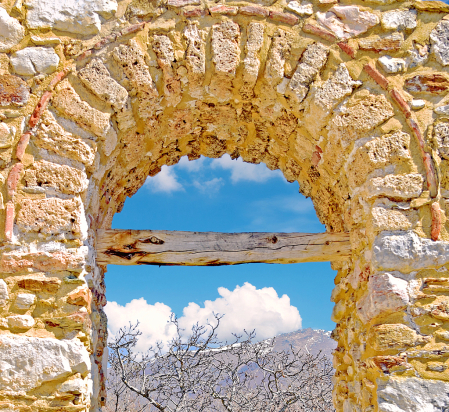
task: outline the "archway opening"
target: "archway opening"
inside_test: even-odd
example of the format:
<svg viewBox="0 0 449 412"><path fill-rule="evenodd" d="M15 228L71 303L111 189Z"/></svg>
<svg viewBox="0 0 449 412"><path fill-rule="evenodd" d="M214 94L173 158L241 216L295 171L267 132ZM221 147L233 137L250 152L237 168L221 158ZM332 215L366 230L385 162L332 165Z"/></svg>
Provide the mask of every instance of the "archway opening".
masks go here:
<svg viewBox="0 0 449 412"><path fill-rule="evenodd" d="M155 330L146 325L148 339L152 333L162 339L159 317L166 317L171 311L179 317L189 317L192 321L204 321L208 313L229 311L227 330L234 328L233 332L240 333L245 329L255 329L261 339L306 328L331 331L335 325L330 318L332 304L329 298L334 285L335 273L328 262L314 262L283 265L263 264L220 266L122 266L108 265L107 286L109 328L113 334L127 320L151 321L147 316L154 316ZM298 182L288 183L280 171L271 171L263 164L255 165L231 159L229 154L217 159L201 158L191 163L185 156L176 166L164 166L159 174L148 178L144 186L131 198L127 200L122 211L115 215L112 225L115 229L139 229L214 232L297 232L316 233L325 232L325 227L319 222L311 201L298 193Z"/></svg>

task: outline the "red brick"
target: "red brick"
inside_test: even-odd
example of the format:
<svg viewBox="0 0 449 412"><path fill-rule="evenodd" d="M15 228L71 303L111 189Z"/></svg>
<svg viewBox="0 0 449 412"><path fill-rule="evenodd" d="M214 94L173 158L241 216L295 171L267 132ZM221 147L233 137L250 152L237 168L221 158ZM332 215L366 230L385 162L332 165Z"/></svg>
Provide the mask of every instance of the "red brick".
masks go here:
<svg viewBox="0 0 449 412"><path fill-rule="evenodd" d="M364 67L364 71L380 86L385 90L389 89L388 88L389 83L388 79L384 76L374 67L370 64L366 64Z"/></svg>
<svg viewBox="0 0 449 412"><path fill-rule="evenodd" d="M302 30L306 33L312 34L326 40L330 42L334 42L338 39L335 35L328 31L322 28L315 25L309 24L311 23L307 23L303 26Z"/></svg>
<svg viewBox="0 0 449 412"><path fill-rule="evenodd" d="M64 69L56 74L54 78L52 79L47 88L47 90L52 91L56 85L70 73L72 69L71 67L68 67Z"/></svg>
<svg viewBox="0 0 449 412"><path fill-rule="evenodd" d="M45 110L52 96L52 92L50 91L46 91L42 96L35 109L29 120L29 127L31 128L35 127L38 123L40 119L41 116Z"/></svg>
<svg viewBox="0 0 449 412"><path fill-rule="evenodd" d="M432 204L431 209L432 220L431 229L431 239L434 241L438 240L441 231L442 223L441 210L438 202L436 202Z"/></svg>
<svg viewBox="0 0 449 412"><path fill-rule="evenodd" d="M354 59L356 54L356 50L350 46L349 45L347 42L339 42L337 44L343 52L344 52L352 58Z"/></svg>
<svg viewBox="0 0 449 412"><path fill-rule="evenodd" d="M411 113L409 105L404 99L400 93L395 89L390 90L390 94L393 99L399 107L402 112L406 117L406 118L410 118L411 114Z"/></svg>
<svg viewBox="0 0 449 412"><path fill-rule="evenodd" d="M23 164L21 163L16 163L11 169L8 176L7 183L7 191L10 201L13 197L17 188L17 186L20 176L21 171L22 172L23 168Z"/></svg>
<svg viewBox="0 0 449 412"><path fill-rule="evenodd" d="M424 153L423 158L424 165L426 172L427 187L428 187L430 194L431 197L434 198L437 196L438 192L438 184L437 177L433 162L430 154L428 153Z"/></svg>
<svg viewBox="0 0 449 412"><path fill-rule="evenodd" d="M263 17L268 17L269 15L269 11L261 7L255 6L243 6L245 7L240 7L239 12L241 14L250 16Z"/></svg>
<svg viewBox="0 0 449 412"><path fill-rule="evenodd" d="M84 60L86 58L93 54L93 50L92 49L88 49L79 55L76 59L78 61Z"/></svg>
<svg viewBox="0 0 449 412"><path fill-rule="evenodd" d="M0 106L5 106L14 105L21 106L27 103L30 94L29 89L25 81L19 77L8 74L0 75Z"/></svg>
<svg viewBox="0 0 449 412"><path fill-rule="evenodd" d="M209 11L211 15L235 15L237 14L239 9L238 7L221 5L218 5L213 7L209 8Z"/></svg>
<svg viewBox="0 0 449 412"><path fill-rule="evenodd" d="M319 152L318 151L314 151L316 152L313 152L311 160L312 164L312 165L316 167L320 161L321 160L321 156Z"/></svg>
<svg viewBox="0 0 449 412"><path fill-rule="evenodd" d="M21 137L17 145L16 149L16 153L15 155L18 160L22 161L24 154L29 142L31 134L30 132L25 132Z"/></svg>
<svg viewBox="0 0 449 412"><path fill-rule="evenodd" d="M298 23L299 19L298 17L293 15L293 14L276 11L270 11L269 16L271 20L277 21L290 25L294 25Z"/></svg>

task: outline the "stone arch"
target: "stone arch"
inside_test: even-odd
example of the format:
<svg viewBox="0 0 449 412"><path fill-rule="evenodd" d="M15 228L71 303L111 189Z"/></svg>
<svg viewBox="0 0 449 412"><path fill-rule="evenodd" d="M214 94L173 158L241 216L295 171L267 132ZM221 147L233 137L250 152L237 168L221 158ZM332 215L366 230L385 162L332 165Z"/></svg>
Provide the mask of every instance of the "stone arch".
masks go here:
<svg viewBox="0 0 449 412"><path fill-rule="evenodd" d="M271 169L280 169L288 180L299 182L301 192L312 198L319 218L330 232L350 232L353 257L332 265L338 271L333 292L336 348L334 402L338 411L437 410L448 406L447 344L449 238L446 225L448 108L445 96L449 88L447 5L439 2L397 2L365 1L358 5L333 5L321 0L302 5L292 1L286 7L272 2L212 5L194 0L171 0L159 4L132 0L122 15L120 30L96 17L87 28L97 35L83 41L57 31L63 27L82 34L76 27L53 23L56 39L31 31L42 29L28 4L28 31L35 44L65 43L57 47L59 71L49 76L22 74L30 82L3 72L0 94L3 106L19 105L17 120L4 120L1 132L7 150L2 154L5 203L0 285L2 361L13 364L24 348L37 362L26 371L27 382L5 377L5 404L12 408L64 407L68 410L100 410L104 395L106 330L104 268L95 262L96 229L108 228L113 216L150 176L158 173L163 165L173 165L182 157L219 157L226 153L251 163L263 162ZM17 51L11 58L11 67L18 73L23 50L28 40L5 46L5 51ZM24 36L25 28L2 15L16 37Z"/></svg>

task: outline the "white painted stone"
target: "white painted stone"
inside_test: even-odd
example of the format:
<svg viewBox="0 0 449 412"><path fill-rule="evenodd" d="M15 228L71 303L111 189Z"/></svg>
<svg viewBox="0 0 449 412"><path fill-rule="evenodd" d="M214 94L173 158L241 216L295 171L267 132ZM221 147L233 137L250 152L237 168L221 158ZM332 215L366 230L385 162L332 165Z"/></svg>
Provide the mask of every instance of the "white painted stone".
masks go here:
<svg viewBox="0 0 449 412"><path fill-rule="evenodd" d="M289 10L299 15L300 16L309 16L313 14L313 5L310 3L301 3L295 0L290 2L289 2L286 7Z"/></svg>
<svg viewBox="0 0 449 412"><path fill-rule="evenodd" d="M25 331L31 328L35 325L35 321L33 317L29 315L13 315L7 317L8 323L8 327L11 329L15 329Z"/></svg>
<svg viewBox="0 0 449 412"><path fill-rule="evenodd" d="M24 391L26 392L41 385L46 382L66 377L76 373L86 374L90 369L90 361L88 352L82 343L77 340L64 340L19 336L14 337L1 335L0 340L1 349L0 354L0 385L3 390Z"/></svg>
<svg viewBox="0 0 449 412"><path fill-rule="evenodd" d="M318 22L336 34L340 39L346 39L365 33L368 29L378 24L380 19L373 13L360 10L358 6L346 5L343 6L337 5L325 13L316 12L316 18Z"/></svg>
<svg viewBox="0 0 449 412"><path fill-rule="evenodd" d="M0 52L8 52L12 48L18 44L23 38L25 33L25 29L21 25L18 20L9 16L7 12L4 8L0 6Z"/></svg>
<svg viewBox="0 0 449 412"><path fill-rule="evenodd" d="M417 10L393 10L382 14L381 21L382 27L386 30L411 30L417 27Z"/></svg>
<svg viewBox="0 0 449 412"><path fill-rule="evenodd" d="M386 381L378 380L378 396L379 412L444 412L449 410L449 383L444 381L438 380L422 379L414 377L404 378L394 377Z"/></svg>
<svg viewBox="0 0 449 412"><path fill-rule="evenodd" d="M413 231L401 232L384 232L377 237L374 244L372 265L377 270L396 270L405 273L426 268L436 267L440 267L449 262L449 242L439 241L433 241L429 239L421 238Z"/></svg>
<svg viewBox="0 0 449 412"><path fill-rule="evenodd" d="M34 294L26 293L22 293L17 295L16 299L14 304L17 309L22 310L27 310L34 304L36 300L36 296Z"/></svg>
<svg viewBox="0 0 449 412"><path fill-rule="evenodd" d="M390 56L386 55L379 58L378 61L385 72L392 74L400 72L404 72L406 69L406 62L404 59L398 58L393 58Z"/></svg>
<svg viewBox="0 0 449 412"><path fill-rule="evenodd" d="M441 20L437 25L435 29L431 32L430 37L431 42L432 46L430 51L435 54L437 61L441 63L444 67L445 66L449 65L449 20Z"/></svg>
<svg viewBox="0 0 449 412"><path fill-rule="evenodd" d="M39 47L28 47L13 54L10 59L11 65L15 73L25 76L33 76L37 74L49 74L53 72L57 69L60 60L58 55L55 52L53 48Z"/></svg>
<svg viewBox="0 0 449 412"><path fill-rule="evenodd" d="M9 298L9 295L7 286L4 280L0 279L0 307L4 307L6 305Z"/></svg>
<svg viewBox="0 0 449 412"><path fill-rule="evenodd" d="M449 115L449 105L443 105L445 106L440 106L435 108L434 110L436 114L441 115Z"/></svg>
<svg viewBox="0 0 449 412"><path fill-rule="evenodd" d="M24 3L28 10L26 18L28 26L32 29L47 28L73 33L88 35L97 33L101 30L102 19L107 19L112 17L117 10L118 3L114 0L26 0Z"/></svg>
<svg viewBox="0 0 449 412"><path fill-rule="evenodd" d="M6 124L2 122L0 124L0 148L7 148L11 146L13 142L14 139L15 129L10 127Z"/></svg>
<svg viewBox="0 0 449 412"><path fill-rule="evenodd" d="M407 290L408 282L402 279L397 278L388 273L374 275L369 278L367 294L362 297L357 306L358 315L364 323L368 322L380 315L397 311L408 305L409 301L409 296Z"/></svg>
<svg viewBox="0 0 449 412"><path fill-rule="evenodd" d="M410 104L411 109L414 110L419 110L425 107L426 101L421 99L413 99Z"/></svg>

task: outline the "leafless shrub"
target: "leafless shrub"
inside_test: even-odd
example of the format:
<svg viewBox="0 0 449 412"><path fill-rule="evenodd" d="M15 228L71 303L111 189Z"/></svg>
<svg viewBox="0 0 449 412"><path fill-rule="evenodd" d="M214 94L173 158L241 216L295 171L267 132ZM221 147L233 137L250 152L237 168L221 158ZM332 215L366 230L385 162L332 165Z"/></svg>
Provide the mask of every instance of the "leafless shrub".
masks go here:
<svg viewBox="0 0 449 412"><path fill-rule="evenodd" d="M194 325L189 336L185 337L184 331L179 325L177 318L173 316L170 321L176 328L177 333L166 350L161 343L151 347L143 354L135 350L140 333L137 324L122 328L110 345L107 412L133 411L140 412L284 412L334 412L331 398L333 369L329 360L323 354L314 355L291 348L287 351L278 352L273 350L274 339L254 343L255 331L235 336L233 342L223 342L216 338L221 316L215 315L214 322L206 325Z"/></svg>

